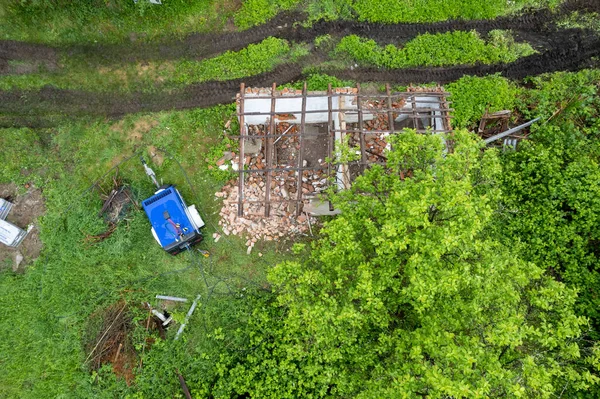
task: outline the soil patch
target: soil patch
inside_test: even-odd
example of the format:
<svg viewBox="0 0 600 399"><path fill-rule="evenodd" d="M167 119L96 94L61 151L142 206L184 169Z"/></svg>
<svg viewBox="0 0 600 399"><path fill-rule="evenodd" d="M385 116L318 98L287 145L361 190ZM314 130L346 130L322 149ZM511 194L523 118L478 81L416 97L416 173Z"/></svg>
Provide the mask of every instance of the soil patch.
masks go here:
<svg viewBox="0 0 600 399"><path fill-rule="evenodd" d="M123 301L119 301L90 315L84 339L84 349L88 355L86 360L91 370L97 370L106 364L112 364L113 372L119 377L124 378L128 386L132 383L135 377L134 371L137 364L137 355L131 341L130 334L133 329L133 325L127 304Z"/></svg>
<svg viewBox="0 0 600 399"><path fill-rule="evenodd" d="M25 230L32 223L34 227L20 245L16 248L9 247L0 243L0 269L11 267L13 271L22 273L27 265L31 264L34 260L38 258L43 246L42 242L39 236L38 218L45 213L45 205L41 190L31 186L27 187L27 191L23 194L19 194L19 187L11 183L9 184L0 185L0 198L6 199L14 204L10 212L6 218L7 221Z"/></svg>

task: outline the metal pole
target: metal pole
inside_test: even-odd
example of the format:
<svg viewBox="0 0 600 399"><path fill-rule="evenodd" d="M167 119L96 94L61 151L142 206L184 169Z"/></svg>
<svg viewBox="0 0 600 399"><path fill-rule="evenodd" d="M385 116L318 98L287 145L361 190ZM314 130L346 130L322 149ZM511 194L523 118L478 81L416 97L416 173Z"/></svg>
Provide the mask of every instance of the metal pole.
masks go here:
<svg viewBox="0 0 600 399"><path fill-rule="evenodd" d="M239 159L238 171L239 175L238 188L238 217L242 217L244 212L243 207L244 178L244 158L245 160L244 143L245 142L244 133L245 124L244 117L244 105L245 87L245 83L241 83L240 88L239 108L240 112L239 119L240 126Z"/></svg>
<svg viewBox="0 0 600 399"><path fill-rule="evenodd" d="M176 334L175 339L176 341L179 338L194 311L201 296L199 294L194 301L187 314L186 315L184 323L182 324Z"/></svg>
<svg viewBox="0 0 600 399"><path fill-rule="evenodd" d="M483 141L487 144L512 134L520 131L538 121L542 118L538 117L533 120L506 131L493 136L486 139Z"/></svg>
<svg viewBox="0 0 600 399"><path fill-rule="evenodd" d="M300 132L299 143L300 147L298 161L297 191L296 200L297 198L296 207L296 213L298 217L300 214L300 203L302 200L302 173L304 153L304 138L303 134L305 133L306 110L307 100L306 96L307 92L307 85L304 81L303 89L302 93L303 93L302 101L301 118Z"/></svg>

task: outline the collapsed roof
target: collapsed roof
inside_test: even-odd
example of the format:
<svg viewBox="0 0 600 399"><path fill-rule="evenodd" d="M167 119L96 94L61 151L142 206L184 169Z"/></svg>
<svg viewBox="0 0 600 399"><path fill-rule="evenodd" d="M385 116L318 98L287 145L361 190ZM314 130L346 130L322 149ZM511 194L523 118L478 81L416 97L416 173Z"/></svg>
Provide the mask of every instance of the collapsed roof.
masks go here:
<svg viewBox="0 0 600 399"><path fill-rule="evenodd" d="M385 150L391 147L386 137L400 133L407 127L422 133L435 134L451 132L448 95L442 88L410 88L405 92L392 93L388 84L385 94L364 94L359 84L354 88L340 88L308 92L305 84L302 90L269 88L246 88L243 83L237 98L237 114L240 122L239 155L236 160L238 173L237 216L262 214L268 218L274 209L279 213L295 211L298 216L303 211L313 215L330 214L334 211L321 194L333 183L340 189L347 188L354 178L370 165L385 162ZM351 149L349 158L340 152L340 143L347 143Z"/></svg>

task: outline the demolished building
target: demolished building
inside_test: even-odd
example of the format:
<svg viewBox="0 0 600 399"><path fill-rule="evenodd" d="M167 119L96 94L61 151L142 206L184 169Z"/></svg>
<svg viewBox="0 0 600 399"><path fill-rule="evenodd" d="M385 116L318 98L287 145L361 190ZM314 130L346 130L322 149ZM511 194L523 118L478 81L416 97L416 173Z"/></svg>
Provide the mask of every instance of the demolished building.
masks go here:
<svg viewBox="0 0 600 399"><path fill-rule="evenodd" d="M294 232L306 224L307 217L336 213L323 194L332 184L335 189L346 189L359 174L371 165L386 162L385 150L390 148L388 137L400 133L406 128L414 129L418 132L431 134L448 133L451 129L448 94L440 87L428 88L410 87L404 92L392 92L388 84L385 93L364 94L359 84L353 88L333 88L329 86L327 91L307 91L306 83L301 91L287 88L278 90L275 84L270 88L247 88L242 84L236 100L239 123L239 153L232 161L238 174L238 180L218 194L226 199L222 213L224 231L236 233L239 225L247 231L262 231L260 223L269 223L268 219L281 218L276 222ZM272 234L259 234L260 238L274 238Z"/></svg>

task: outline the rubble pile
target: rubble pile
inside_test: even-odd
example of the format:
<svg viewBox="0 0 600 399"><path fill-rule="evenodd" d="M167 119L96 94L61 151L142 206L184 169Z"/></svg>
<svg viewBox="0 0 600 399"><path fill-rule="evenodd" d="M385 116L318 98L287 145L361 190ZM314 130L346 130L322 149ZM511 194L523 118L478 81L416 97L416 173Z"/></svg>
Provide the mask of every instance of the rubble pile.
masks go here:
<svg viewBox="0 0 600 399"><path fill-rule="evenodd" d="M265 218L265 202L249 202L253 201L264 201L265 195L265 182L263 176L250 176L246 179L244 190L245 197L244 216L238 218L238 188L237 181L232 181L215 194L219 198L223 198L223 204L220 214L221 218L219 222L224 234L229 235L231 234L248 237L246 244L249 254L258 240L272 241L289 234L306 234L311 228L309 224L317 220L304 214L296 215L296 202L275 202L284 199L295 199L296 195L290 196L285 180L273 178L271 191L270 216ZM219 239L217 234L214 239Z"/></svg>
<svg viewBox="0 0 600 399"><path fill-rule="evenodd" d="M297 125L281 122L276 125L277 133L282 135L272 141L270 146L272 153L272 167L275 171L267 172L265 133L269 126L261 125L250 125L248 131L249 135L257 137L246 139L259 151L245 154L243 160L244 169L255 173L245 173L244 188L244 217L238 217L239 191L237 179L226 185L216 196L223 199L223 205L220 214L221 218L219 223L226 235L234 234L247 237L248 254L258 240L272 241L289 234L306 234L310 229L309 223L315 223L317 219L311 218L304 214L297 215L298 183L298 168L324 167L328 164L320 158L317 163L303 160L300 165L298 160L300 148ZM305 202L325 190L329 186L325 170L301 170L301 201L299 206L301 211ZM267 183L267 175L270 175L270 210L269 217L265 217L265 202ZM239 154L232 154L231 166L237 166L234 170L239 168ZM215 239L220 238L215 234Z"/></svg>

